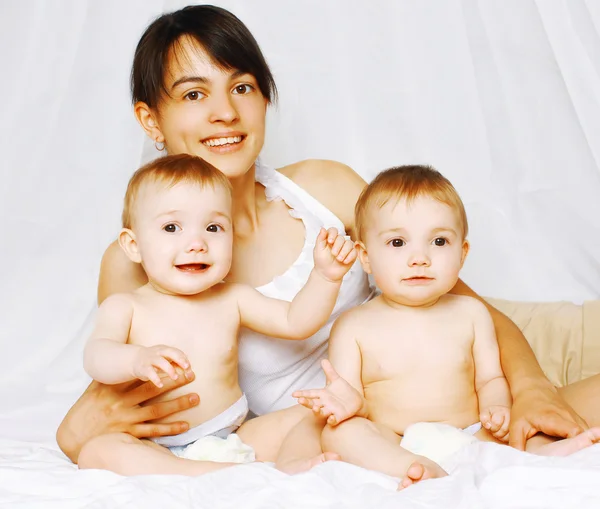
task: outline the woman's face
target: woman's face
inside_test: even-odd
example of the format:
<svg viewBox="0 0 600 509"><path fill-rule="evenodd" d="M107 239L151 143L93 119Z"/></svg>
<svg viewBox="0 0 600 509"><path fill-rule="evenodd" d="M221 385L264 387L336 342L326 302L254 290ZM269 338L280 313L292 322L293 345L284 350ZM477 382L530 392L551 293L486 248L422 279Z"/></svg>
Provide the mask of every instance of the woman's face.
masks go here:
<svg viewBox="0 0 600 509"><path fill-rule="evenodd" d="M238 177L246 173L253 165L263 146L264 140L267 101L260 91L254 76L235 70L224 70L214 65L208 54L190 39L183 38L176 52L172 52L165 76L165 86L170 96L163 96L154 115L157 128L162 135L168 154L185 153L201 157L219 169L230 178Z"/></svg>

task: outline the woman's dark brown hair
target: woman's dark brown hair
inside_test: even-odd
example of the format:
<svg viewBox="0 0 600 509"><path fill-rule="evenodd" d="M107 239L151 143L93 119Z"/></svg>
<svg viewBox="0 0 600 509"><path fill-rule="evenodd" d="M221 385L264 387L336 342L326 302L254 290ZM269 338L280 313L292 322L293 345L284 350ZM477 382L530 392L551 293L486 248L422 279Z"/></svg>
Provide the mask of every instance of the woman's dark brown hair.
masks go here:
<svg viewBox="0 0 600 509"><path fill-rule="evenodd" d="M212 5L188 6L175 12L163 14L149 25L140 39L135 52L131 74L131 90L133 104L141 100L153 109L157 106L162 95L169 93L165 88L164 78L171 50L177 47L183 37L188 37L196 41L211 58L216 65L227 70L232 69L253 75L262 94L270 103L276 99L277 93L274 78L256 41L246 26L229 11Z"/></svg>

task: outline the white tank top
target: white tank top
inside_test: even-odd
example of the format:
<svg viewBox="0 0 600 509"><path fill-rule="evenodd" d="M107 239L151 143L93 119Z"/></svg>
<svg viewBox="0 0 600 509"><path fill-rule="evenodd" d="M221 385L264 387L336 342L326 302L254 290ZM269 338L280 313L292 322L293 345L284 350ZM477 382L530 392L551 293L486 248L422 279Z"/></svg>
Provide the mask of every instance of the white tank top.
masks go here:
<svg viewBox="0 0 600 509"><path fill-rule="evenodd" d="M244 328L240 332L239 355L239 382L248 399L250 409L256 416L292 406L297 402L291 395L295 390L325 387L325 378L319 363L327 354L327 342L332 324L341 313L368 300L373 295L367 277L357 261L345 277L332 316L324 327L311 337L303 341L284 340L265 336ZM287 177L257 161L256 166L256 181L263 185L268 200L282 199L290 209L290 215L303 221L306 232L306 240L299 257L287 271L268 283L256 289L266 296L291 301L306 282L313 267L313 252L315 241L320 227L328 228L335 227L343 234L345 226L332 212Z"/></svg>

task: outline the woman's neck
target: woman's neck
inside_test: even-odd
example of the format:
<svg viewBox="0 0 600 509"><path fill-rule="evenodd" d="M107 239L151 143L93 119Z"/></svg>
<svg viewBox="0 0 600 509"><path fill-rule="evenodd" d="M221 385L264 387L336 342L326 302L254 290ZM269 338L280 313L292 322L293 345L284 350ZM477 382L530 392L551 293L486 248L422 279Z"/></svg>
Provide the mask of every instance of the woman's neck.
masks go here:
<svg viewBox="0 0 600 509"><path fill-rule="evenodd" d="M254 167L241 176L230 180L232 187L232 201L233 205L232 214L233 228L236 236L244 237L252 233L258 226L258 203L256 190L255 173Z"/></svg>

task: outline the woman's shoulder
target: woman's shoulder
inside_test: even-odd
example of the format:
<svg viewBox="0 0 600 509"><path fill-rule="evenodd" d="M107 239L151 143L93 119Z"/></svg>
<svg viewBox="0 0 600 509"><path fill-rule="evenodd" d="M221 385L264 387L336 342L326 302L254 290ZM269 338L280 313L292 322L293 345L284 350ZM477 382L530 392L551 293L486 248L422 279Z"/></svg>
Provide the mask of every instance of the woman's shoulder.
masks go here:
<svg viewBox="0 0 600 509"><path fill-rule="evenodd" d="M340 162L328 160L308 159L277 169L280 173L286 176L324 205L342 220L348 232L352 231L354 219L354 209L356 202L366 183L352 168Z"/></svg>

